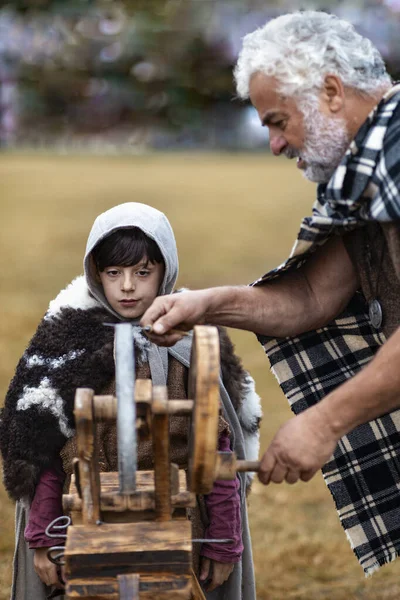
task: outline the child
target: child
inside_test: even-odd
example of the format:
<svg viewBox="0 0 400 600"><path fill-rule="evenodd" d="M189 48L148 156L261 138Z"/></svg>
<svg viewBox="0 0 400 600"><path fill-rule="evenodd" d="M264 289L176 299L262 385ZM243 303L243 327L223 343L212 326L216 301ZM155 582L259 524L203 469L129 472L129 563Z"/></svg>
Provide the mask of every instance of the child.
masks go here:
<svg viewBox="0 0 400 600"><path fill-rule="evenodd" d="M154 385L167 385L170 398L187 398L187 368L190 357L191 336L183 339L172 348L161 348L149 342L137 324L156 296L172 292L178 273L178 256L173 232L166 216L154 208L138 203L127 203L110 209L97 218L89 235L84 262L84 275L77 278L52 301L37 331L20 361L8 392L0 424L0 441L4 464L4 483L11 497L17 500L16 543L12 600L42 600L49 592L49 586L62 587L56 568L47 558L47 548L55 543L44 534L46 525L62 513L61 498L72 471L72 460L76 453L73 412L75 389L79 387L91 387L96 394L115 393L114 383L113 328L103 326L104 322L131 321L137 357L136 377L151 378ZM254 581L245 497L246 476L231 481L216 482L211 493L198 499L199 506L191 515L194 537L234 539L233 545L202 544L200 578L206 584L206 598L255 599ZM255 459L258 453L258 426L261 415L259 399L254 390L254 382L242 368L226 333L221 329L221 398L223 409L219 424L219 450L235 450L240 458ZM171 460L181 467L187 467L188 421L183 416L170 419ZM117 470L116 427L102 424L99 433L99 466L102 471ZM141 442L138 447L138 468L152 469L151 443Z"/></svg>

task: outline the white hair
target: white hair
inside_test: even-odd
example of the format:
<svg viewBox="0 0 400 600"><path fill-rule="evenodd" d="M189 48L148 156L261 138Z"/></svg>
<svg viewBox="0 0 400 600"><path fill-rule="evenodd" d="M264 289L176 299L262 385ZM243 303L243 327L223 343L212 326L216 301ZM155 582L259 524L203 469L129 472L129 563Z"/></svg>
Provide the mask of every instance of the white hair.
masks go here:
<svg viewBox="0 0 400 600"><path fill-rule="evenodd" d="M314 95L322 88L325 76L330 73L339 76L344 85L368 96L375 96L382 90L388 89L392 82L381 56L370 40L357 33L351 24L333 15L322 12L304 11L284 15L270 21L264 26L244 37L243 44L234 73L239 97L245 99L249 97L249 87L251 76L258 72L277 78L280 93L292 97L297 97Z"/></svg>

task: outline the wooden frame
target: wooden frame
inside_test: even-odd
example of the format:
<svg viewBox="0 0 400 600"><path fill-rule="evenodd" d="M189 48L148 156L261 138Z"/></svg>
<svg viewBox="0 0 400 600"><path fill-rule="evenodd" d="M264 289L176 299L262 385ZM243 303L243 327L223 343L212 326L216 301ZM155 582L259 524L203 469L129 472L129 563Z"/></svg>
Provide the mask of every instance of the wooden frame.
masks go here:
<svg viewBox="0 0 400 600"><path fill-rule="evenodd" d="M216 327L199 326L195 328L189 377L189 400L168 400L166 386L152 386L150 380L135 380L136 426L138 439L153 439L154 471L137 471L135 475L136 485L134 491L122 492L118 483L118 473L99 473L96 430L98 422L115 419L118 412L118 400L112 396L95 396L91 389L77 389L75 400L75 415L77 435L78 458L69 493L63 497L64 510L71 514L73 525L69 527L65 551L66 595L68 599L103 600L162 600L203 598L201 588L193 578L191 524L185 517L187 508L195 506L197 493L210 493L215 479L234 479L238 470L257 470L259 464L237 461L235 455L217 455L219 403L219 341ZM186 473L170 462L169 439L169 414L186 415L192 419L189 458L188 489Z"/></svg>

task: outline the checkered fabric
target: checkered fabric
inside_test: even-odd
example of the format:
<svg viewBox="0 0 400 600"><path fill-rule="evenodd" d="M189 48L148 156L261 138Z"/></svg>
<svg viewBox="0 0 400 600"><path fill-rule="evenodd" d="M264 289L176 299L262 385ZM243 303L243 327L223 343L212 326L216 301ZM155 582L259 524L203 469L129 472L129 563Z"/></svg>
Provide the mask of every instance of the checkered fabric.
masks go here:
<svg viewBox="0 0 400 600"><path fill-rule="evenodd" d="M395 85L370 114L328 184L318 186L318 197L311 217L305 218L290 257L287 261L252 284L259 285L278 277L284 272L300 267L315 250L332 236L362 226L368 219L386 222L400 219L400 85ZM341 522L352 547L366 574L370 574L381 566L400 555L400 409L359 427L340 440L334 454L322 470L324 478L333 497ZM271 363L271 367L295 414L311 406L352 376L370 361L379 347L385 342L385 335L371 327L364 297L358 292L343 313L326 327L293 338L275 339L259 336Z"/></svg>

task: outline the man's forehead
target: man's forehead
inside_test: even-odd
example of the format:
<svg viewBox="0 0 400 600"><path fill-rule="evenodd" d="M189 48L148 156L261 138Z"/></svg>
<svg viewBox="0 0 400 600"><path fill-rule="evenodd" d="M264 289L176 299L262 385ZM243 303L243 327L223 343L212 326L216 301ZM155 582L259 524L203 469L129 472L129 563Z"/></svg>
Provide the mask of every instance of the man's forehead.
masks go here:
<svg viewBox="0 0 400 600"><path fill-rule="evenodd" d="M275 109L282 109L287 104L288 98L280 91L278 81L274 77L266 75L260 72L253 74L250 83L250 100L256 100L264 104L268 104L268 108Z"/></svg>
<svg viewBox="0 0 400 600"><path fill-rule="evenodd" d="M280 85L278 79L272 75L268 75L260 71L256 71L258 72L253 73L251 77L249 82L250 90L255 87L266 92L267 91L272 94L276 94L277 97L281 97L283 100L284 96L280 92Z"/></svg>

